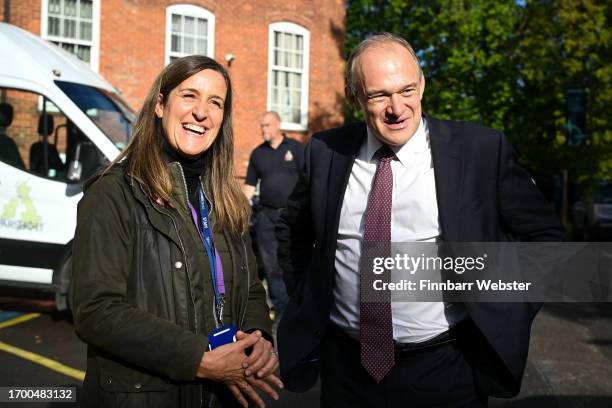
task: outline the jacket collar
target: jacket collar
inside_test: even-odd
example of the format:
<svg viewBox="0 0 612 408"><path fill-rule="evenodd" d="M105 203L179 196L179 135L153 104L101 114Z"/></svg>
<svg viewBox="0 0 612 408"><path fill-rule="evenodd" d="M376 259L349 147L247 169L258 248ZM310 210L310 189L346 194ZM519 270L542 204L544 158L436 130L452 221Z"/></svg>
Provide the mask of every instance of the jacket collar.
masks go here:
<svg viewBox="0 0 612 408"><path fill-rule="evenodd" d="M136 180L125 172L122 165L120 164L112 168L111 172L121 172L126 182L130 187L135 198L144 208L148 218L152 226L170 239L181 248L182 244L177 231L173 224L175 222L171 211L153 200L152 198L147 195L141 183ZM181 191L186 191L185 187L177 186L179 183L174 181L177 169L172 170L170 166L173 189L172 193L176 200L180 201L178 205L186 206L186 193L181 193ZM179 194L183 194L185 198L181 199ZM168 222L168 217L172 218L172 222Z"/></svg>
<svg viewBox="0 0 612 408"><path fill-rule="evenodd" d="M329 173L327 203L327 211L326 218L331 221L327 223L328 229L328 236L332 237L334 243L336 238L339 225L341 206L349 179L353 163L361 146L366 139L367 135L366 127L364 123L346 127L344 137L338 137L338 143L332 150L331 164Z"/></svg>
<svg viewBox="0 0 612 408"><path fill-rule="evenodd" d="M175 200L178 212L186 214L190 214L190 210L188 204L188 198L187 185L185 179L184 173L180 163L176 162L169 162L168 165L168 169L171 177L172 191L172 195Z"/></svg>
<svg viewBox="0 0 612 408"><path fill-rule="evenodd" d="M426 118L422 118L419 122L417 129L412 137L404 145L399 147L391 146L390 148L394 153L398 161L404 165L409 161L413 159L412 153L422 153L428 150L428 128ZM359 150L358 157L365 158L367 162L372 162L374 156L378 149L384 144L376 137L371 129L367 127L367 136L364 148L365 150Z"/></svg>

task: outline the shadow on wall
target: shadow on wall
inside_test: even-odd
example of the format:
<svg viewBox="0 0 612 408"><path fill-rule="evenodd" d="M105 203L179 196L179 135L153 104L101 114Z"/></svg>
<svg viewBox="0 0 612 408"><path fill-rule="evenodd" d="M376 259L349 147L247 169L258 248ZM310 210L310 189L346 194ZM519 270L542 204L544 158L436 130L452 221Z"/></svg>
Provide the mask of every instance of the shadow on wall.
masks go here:
<svg viewBox="0 0 612 408"><path fill-rule="evenodd" d="M331 36L334 40L340 58L345 59L346 57L344 48L346 39L346 34L345 27L340 25L335 24L333 20L330 19L329 27Z"/></svg>
<svg viewBox="0 0 612 408"><path fill-rule="evenodd" d="M345 99L343 91L334 93L334 101L327 101L323 102L318 100L313 101L309 115L308 135L291 135L304 143L308 141L309 137L314 133L322 131L331 128L340 126L344 124L344 111ZM345 31L344 26L337 24L331 19L329 21L329 33L335 45L340 60L344 60ZM344 79L340 85L340 89L344 89ZM335 107L335 110L330 109L329 107Z"/></svg>
<svg viewBox="0 0 612 408"><path fill-rule="evenodd" d="M337 92L334 95L334 99L333 103L326 102L325 105L318 101L314 101L311 106L309 121L309 132L310 134L331 128L341 126L344 122L342 113L342 109L344 102L344 95ZM328 108L332 106L338 107L333 111Z"/></svg>

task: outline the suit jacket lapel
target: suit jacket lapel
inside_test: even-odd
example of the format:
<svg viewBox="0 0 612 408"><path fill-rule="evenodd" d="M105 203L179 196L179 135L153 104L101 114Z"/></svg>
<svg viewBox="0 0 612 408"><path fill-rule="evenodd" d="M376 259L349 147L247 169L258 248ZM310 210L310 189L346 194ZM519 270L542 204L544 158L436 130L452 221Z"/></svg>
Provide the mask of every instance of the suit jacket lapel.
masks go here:
<svg viewBox="0 0 612 408"><path fill-rule="evenodd" d="M461 144L452 136L450 128L442 122L426 117L428 123L436 187L436 192L440 225L443 241L460 241L459 221L460 199L462 190L463 174L463 154Z"/></svg>
<svg viewBox="0 0 612 408"><path fill-rule="evenodd" d="M331 238L335 244L338 230L340 214L344 195L355 158L361 145L365 139L367 134L365 124L361 126L351 126L347 128L348 132L344 135L338 136L338 142L332 151L330 170L328 178L327 199L327 212L326 216L327 224L327 236Z"/></svg>

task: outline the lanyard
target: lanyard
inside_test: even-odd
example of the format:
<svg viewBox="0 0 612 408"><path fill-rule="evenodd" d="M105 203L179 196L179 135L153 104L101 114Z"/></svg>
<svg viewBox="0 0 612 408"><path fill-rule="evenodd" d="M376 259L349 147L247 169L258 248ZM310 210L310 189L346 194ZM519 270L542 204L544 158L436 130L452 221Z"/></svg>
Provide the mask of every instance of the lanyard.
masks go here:
<svg viewBox="0 0 612 408"><path fill-rule="evenodd" d="M201 224L199 223L196 211L189 202L189 207L191 211L192 217L200 236L207 254L211 271L211 276L215 297L215 304L218 317L220 322L222 320L223 308L225 300L225 295L224 276L222 268L221 259L217 250L214 245L213 231L210 227L208 205L201 189L202 188L198 188L198 194L200 210L200 216Z"/></svg>

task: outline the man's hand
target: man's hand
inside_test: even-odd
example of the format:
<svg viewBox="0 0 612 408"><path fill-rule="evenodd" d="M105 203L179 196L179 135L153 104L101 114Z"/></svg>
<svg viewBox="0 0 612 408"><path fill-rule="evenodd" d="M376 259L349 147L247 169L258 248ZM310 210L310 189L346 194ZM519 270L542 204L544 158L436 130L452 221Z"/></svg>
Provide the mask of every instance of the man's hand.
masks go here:
<svg viewBox="0 0 612 408"><path fill-rule="evenodd" d="M241 188L244 194L250 203L255 192L256 187L251 185L244 184Z"/></svg>

